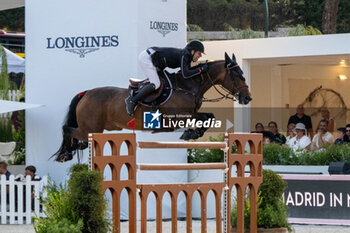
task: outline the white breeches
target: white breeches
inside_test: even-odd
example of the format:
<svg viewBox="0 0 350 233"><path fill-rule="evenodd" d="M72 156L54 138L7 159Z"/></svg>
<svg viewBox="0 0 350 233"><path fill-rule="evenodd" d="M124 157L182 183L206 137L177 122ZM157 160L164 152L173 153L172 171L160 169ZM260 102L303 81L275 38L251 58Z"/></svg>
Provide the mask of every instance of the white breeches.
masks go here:
<svg viewBox="0 0 350 233"><path fill-rule="evenodd" d="M153 65L151 57L147 52L146 50L145 50L141 52L138 58L139 64L148 79L149 79L150 83L152 83L154 84L156 89L158 89L160 85L160 81L158 76L156 67Z"/></svg>

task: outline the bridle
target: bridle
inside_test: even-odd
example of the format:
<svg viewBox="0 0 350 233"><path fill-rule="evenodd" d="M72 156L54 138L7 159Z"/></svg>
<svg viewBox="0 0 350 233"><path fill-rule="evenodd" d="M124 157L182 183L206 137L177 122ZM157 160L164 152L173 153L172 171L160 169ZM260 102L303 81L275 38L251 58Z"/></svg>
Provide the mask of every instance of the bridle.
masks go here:
<svg viewBox="0 0 350 233"><path fill-rule="evenodd" d="M221 85L220 86L225 93L226 91L226 94L222 93L216 86L214 82L209 73L210 72L206 72L207 76L211 83L214 88L221 97L220 97L213 99L208 99L203 97L203 102L216 102L220 101L224 99L229 99L233 101L239 101L239 97L240 91L242 88L248 88L248 85L242 85L238 87L237 82L235 77L232 78L231 73L233 69L239 67L239 65L238 64L232 65L228 64L226 68L226 73L224 79L226 79L227 75L230 75L230 79L234 82L234 86L233 86L235 94L231 94L231 92Z"/></svg>

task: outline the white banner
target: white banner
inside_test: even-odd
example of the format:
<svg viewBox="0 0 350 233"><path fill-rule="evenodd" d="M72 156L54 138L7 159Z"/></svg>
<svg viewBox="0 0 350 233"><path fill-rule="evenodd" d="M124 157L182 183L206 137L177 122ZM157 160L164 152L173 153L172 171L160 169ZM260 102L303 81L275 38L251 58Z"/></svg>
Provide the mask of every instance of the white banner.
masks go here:
<svg viewBox="0 0 350 233"><path fill-rule="evenodd" d="M166 0L128 1L106 0L97 1L91 0L63 0L59 1L47 0L26 1L26 102L45 104L43 108L27 110L26 115L26 139L27 153L26 164L34 164L38 169L38 174L43 175L50 174L51 178L57 182L63 182L67 177L68 168L77 161L74 157L73 162L59 163L47 159L59 148L62 138L62 124L69 105L72 98L81 91L102 86L111 86L128 87L128 78L143 77L137 65L137 58L140 51L152 46L184 47L186 43L186 0ZM177 158L175 162L186 162L186 152L179 155L179 151L173 151L161 156L156 156L154 160L167 163L168 158ZM176 181L188 181L185 171L178 176L169 176L169 182ZM157 176L153 172L139 178L140 183L144 180L153 180L156 184ZM152 140L166 140L167 134L152 135ZM140 134L140 141L143 136L147 138L147 134ZM88 155L86 150L84 155L86 160Z"/></svg>

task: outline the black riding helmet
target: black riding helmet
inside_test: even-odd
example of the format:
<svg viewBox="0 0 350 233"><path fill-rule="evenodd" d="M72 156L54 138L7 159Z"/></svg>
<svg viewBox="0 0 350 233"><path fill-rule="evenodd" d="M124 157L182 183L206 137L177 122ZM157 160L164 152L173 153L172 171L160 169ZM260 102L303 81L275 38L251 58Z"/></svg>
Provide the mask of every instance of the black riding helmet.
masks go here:
<svg viewBox="0 0 350 233"><path fill-rule="evenodd" d="M201 53L205 54L204 51L204 45L198 40L193 40L191 41L187 44L185 48L191 51L192 50L196 51L200 51Z"/></svg>

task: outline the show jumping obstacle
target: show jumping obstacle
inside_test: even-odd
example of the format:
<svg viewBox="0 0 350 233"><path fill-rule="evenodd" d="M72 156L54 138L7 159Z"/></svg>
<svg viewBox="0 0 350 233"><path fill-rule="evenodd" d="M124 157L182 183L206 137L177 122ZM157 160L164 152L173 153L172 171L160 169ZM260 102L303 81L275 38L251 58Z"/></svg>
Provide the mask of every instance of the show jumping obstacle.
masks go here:
<svg viewBox="0 0 350 233"><path fill-rule="evenodd" d="M186 223L187 233L192 233L192 197L195 191L198 191L201 197L201 233L207 232L207 225L206 221L207 213L207 196L210 191L214 192L216 207L216 233L231 233L231 203L230 199L233 186L237 189L237 233L244 233L244 196L246 188L250 187L250 232L257 232L257 194L259 186L262 182L262 134L229 134L225 142L136 142L136 135L131 133L126 134L120 133L118 134L89 134L89 148L90 152L89 161L90 169L97 170L103 172L106 166L110 166L112 173L112 181L102 181L103 191L109 189L112 195L113 204L112 209L115 232L120 232L120 196L123 189L127 190L129 198L129 233L136 233L136 196L138 191L141 199L141 232L145 233L147 229L147 199L149 194L153 192L156 198L156 223L157 233L162 233L162 198L167 191L171 197L171 203L172 233L177 232L177 198L181 190L186 196ZM140 148L144 149L169 148L181 148L190 149L197 148L221 149L225 152L224 163L180 164L136 164L136 150ZM204 169L222 169L224 173L224 182L210 183L161 184L137 184L136 175L137 170L202 170ZM120 180L120 171L124 164L128 170L128 180ZM128 156L120 156L120 148L124 141L128 148ZM112 156L103 156L104 147L107 142L110 144ZM232 177L231 170L234 165L237 169L237 177ZM245 176L245 168L248 164L250 168L250 176ZM250 147L250 153L246 154L244 149L247 142ZM223 211L221 207L222 193L224 197ZM233 154L232 150L233 144L237 149ZM224 214L222 220L222 210Z"/></svg>

